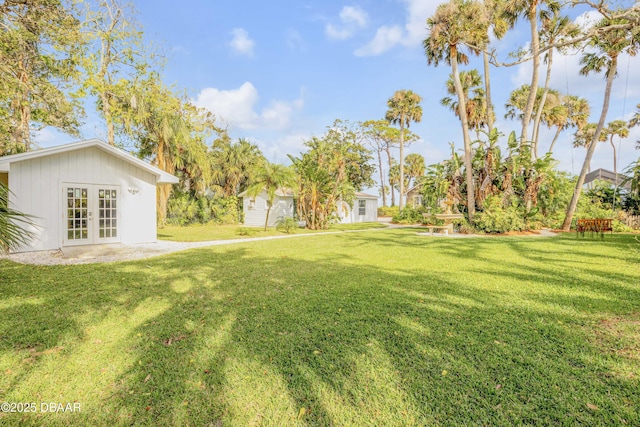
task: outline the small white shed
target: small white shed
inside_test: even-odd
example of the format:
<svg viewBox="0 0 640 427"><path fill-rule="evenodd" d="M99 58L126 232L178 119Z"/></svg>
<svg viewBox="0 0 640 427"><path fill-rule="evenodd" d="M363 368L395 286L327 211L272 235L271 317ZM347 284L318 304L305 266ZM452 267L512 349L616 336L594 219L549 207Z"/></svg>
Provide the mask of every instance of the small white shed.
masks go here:
<svg viewBox="0 0 640 427"><path fill-rule="evenodd" d="M15 209L33 216L38 227L34 230L36 237L29 247L21 249L25 251L50 250L66 246L111 243L145 243L157 241L156 218L156 185L178 183L177 178L117 148L96 139L87 140L30 152L0 157L0 181L7 182L11 193L10 202Z"/></svg>
<svg viewBox="0 0 640 427"><path fill-rule="evenodd" d="M376 222L377 218L378 200L377 196L356 192L354 203L351 207L345 202L340 202L338 205L338 214L341 223L351 223Z"/></svg>
<svg viewBox="0 0 640 427"><path fill-rule="evenodd" d="M268 208L268 199L266 191L261 192L257 197L249 196L246 191L239 194L243 199L244 224L248 226L264 226ZM268 226L275 226L280 218L293 217L294 213L294 194L292 190L287 188L280 188L276 193L274 203L269 213Z"/></svg>

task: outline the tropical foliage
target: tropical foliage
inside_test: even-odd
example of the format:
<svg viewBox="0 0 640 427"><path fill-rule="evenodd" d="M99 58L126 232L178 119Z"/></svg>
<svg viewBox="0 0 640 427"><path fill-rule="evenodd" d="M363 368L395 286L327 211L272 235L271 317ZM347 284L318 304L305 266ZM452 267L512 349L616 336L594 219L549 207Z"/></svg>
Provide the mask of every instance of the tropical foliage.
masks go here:
<svg viewBox="0 0 640 427"><path fill-rule="evenodd" d="M20 249L23 246L27 245L34 237L33 231L36 226L32 217L21 212L15 210L10 207L9 200L9 190L4 184L0 183L0 253L7 253L8 251Z"/></svg>
<svg viewBox="0 0 640 427"><path fill-rule="evenodd" d="M295 189L297 193L297 214L300 219L306 222L306 227L312 229L326 229L332 221L337 220L338 209L342 207L340 203L351 203L355 198L355 193L373 184L372 176L375 168L369 163L372 159L370 152L359 140L358 133L351 129L349 123L337 120L321 138L314 137L304 143L308 150L298 157L290 156L297 178L297 184Z"/></svg>

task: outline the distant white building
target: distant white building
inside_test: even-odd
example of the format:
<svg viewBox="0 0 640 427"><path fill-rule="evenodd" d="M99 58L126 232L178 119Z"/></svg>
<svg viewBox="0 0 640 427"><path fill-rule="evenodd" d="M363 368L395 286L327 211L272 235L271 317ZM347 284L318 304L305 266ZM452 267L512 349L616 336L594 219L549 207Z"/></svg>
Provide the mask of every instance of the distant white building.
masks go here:
<svg viewBox="0 0 640 427"><path fill-rule="evenodd" d="M264 191L257 196L248 196L246 191L239 194L243 199L244 224L248 226L264 226L269 206L269 203L266 191ZM267 226L275 226L280 218L294 217L294 195L292 190L287 188L282 188L277 191L273 205L269 213L269 217Z"/></svg>
<svg viewBox="0 0 640 427"><path fill-rule="evenodd" d="M338 203L338 214L341 223L352 223L377 222L378 198L379 197L364 193L356 193L356 197L352 206L343 201Z"/></svg>
<svg viewBox="0 0 640 427"><path fill-rule="evenodd" d="M178 182L178 178L96 138L40 150L0 157L0 182L7 184L11 192L10 203L16 210L32 216L38 227L32 228L35 238L29 247L20 248L25 251L50 250L68 246L110 243L145 243L157 241L156 212L156 186L160 184L173 184Z"/></svg>

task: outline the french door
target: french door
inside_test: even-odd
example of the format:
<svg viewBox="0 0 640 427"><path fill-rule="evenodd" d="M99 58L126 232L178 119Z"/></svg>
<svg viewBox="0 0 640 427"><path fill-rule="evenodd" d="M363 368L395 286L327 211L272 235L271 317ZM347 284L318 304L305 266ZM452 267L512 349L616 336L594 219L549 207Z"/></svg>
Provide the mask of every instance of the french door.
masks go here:
<svg viewBox="0 0 640 427"><path fill-rule="evenodd" d="M85 184L65 183L63 187L63 193L65 210L64 217L63 246L120 242L119 223L119 211L118 202L120 194L119 186Z"/></svg>

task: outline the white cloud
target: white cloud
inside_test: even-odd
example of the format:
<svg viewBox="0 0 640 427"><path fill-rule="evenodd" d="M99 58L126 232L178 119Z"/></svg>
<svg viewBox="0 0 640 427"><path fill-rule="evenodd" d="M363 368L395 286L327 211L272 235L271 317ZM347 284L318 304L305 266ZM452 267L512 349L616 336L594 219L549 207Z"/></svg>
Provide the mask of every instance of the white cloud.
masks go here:
<svg viewBox="0 0 640 427"><path fill-rule="evenodd" d="M249 37L249 33L243 28L236 28L231 31L233 37L229 45L233 50L237 54L252 57L255 44L254 40Z"/></svg>
<svg viewBox="0 0 640 427"><path fill-rule="evenodd" d="M378 28L373 40L366 45L354 51L356 56L375 56L381 54L394 47L394 46L403 42L404 34L402 28L395 26L390 27L386 26L383 26Z"/></svg>
<svg viewBox="0 0 640 427"><path fill-rule="evenodd" d="M353 23L359 27L365 27L367 23L368 17L365 11L358 7L348 6L344 6L339 15L342 22L346 24Z"/></svg>
<svg viewBox="0 0 640 427"><path fill-rule="evenodd" d="M260 111L256 111L256 105L259 99L258 91L251 82L245 82L238 89L222 90L215 88L205 88L198 95L194 101L195 106L205 108L215 114L219 120L239 129L271 129L282 130L290 126L292 114L303 108L304 104L302 96L298 100L290 101L274 100Z"/></svg>
<svg viewBox="0 0 640 427"><path fill-rule="evenodd" d="M369 43L355 51L355 56L374 56L379 55L389 50L398 45L410 47L419 45L427 36L426 23L427 19L433 15L438 5L437 2L418 0L401 0L405 3L407 16L406 21L403 27L399 25L382 25L377 29L374 37Z"/></svg>
<svg viewBox="0 0 640 427"><path fill-rule="evenodd" d="M328 23L325 27L325 33L330 39L337 40L345 40L353 36L357 30L366 27L368 19L367 13L362 9L356 6L344 6L339 15L340 21L340 25L336 25L332 23Z"/></svg>

